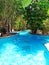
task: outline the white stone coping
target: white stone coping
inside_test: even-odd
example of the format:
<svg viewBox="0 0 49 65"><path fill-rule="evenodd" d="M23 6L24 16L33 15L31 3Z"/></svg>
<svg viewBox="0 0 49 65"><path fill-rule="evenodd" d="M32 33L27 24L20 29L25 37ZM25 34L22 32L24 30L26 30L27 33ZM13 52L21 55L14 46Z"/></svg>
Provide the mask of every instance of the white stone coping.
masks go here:
<svg viewBox="0 0 49 65"><path fill-rule="evenodd" d="M49 50L49 43L47 43L43 45L47 48L48 52Z"/></svg>

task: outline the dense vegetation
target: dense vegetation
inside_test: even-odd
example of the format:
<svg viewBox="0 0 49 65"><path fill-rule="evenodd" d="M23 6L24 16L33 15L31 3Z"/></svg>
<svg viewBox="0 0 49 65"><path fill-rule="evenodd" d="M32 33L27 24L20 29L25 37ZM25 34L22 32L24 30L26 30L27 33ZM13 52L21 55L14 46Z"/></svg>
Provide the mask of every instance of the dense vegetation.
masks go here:
<svg viewBox="0 0 49 65"><path fill-rule="evenodd" d="M41 1L40 2L33 2L28 7L25 8L25 14L24 14L24 17L27 20L27 23L29 27L32 30L32 33L36 33L38 29L42 30L42 32L44 33L44 30L46 30L45 24L47 23L43 22L44 19L46 21L46 19L49 19L49 14L47 12L49 10L49 2L47 2L45 3L45 1L43 2ZM47 21L48 22L48 21ZM44 23L45 23L45 24ZM48 30L48 29L47 30Z"/></svg>
<svg viewBox="0 0 49 65"><path fill-rule="evenodd" d="M44 33L49 34L49 1L47 0L0 0L0 29L2 26L6 28L8 32L11 31L13 30L11 29L18 30L24 30L28 28L32 30L32 33L36 33L38 29L43 31L41 32L44 34L46 34Z"/></svg>

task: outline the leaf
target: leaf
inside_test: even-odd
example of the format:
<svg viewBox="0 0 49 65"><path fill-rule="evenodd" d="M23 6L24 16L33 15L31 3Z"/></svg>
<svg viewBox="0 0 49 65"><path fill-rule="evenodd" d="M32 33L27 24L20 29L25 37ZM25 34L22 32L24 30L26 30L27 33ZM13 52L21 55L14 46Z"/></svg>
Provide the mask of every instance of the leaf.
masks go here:
<svg viewBox="0 0 49 65"><path fill-rule="evenodd" d="M33 0L22 0L22 4L23 8L27 7L31 2Z"/></svg>
<svg viewBox="0 0 49 65"><path fill-rule="evenodd" d="M48 8L47 14L49 15L49 10Z"/></svg>

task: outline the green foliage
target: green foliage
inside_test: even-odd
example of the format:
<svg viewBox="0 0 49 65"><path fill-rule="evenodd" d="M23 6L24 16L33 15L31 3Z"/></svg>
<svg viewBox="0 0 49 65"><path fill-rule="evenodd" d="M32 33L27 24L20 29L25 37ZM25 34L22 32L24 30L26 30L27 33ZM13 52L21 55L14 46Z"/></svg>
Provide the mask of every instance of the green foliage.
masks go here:
<svg viewBox="0 0 49 65"><path fill-rule="evenodd" d="M23 8L27 7L31 2L33 0L21 0Z"/></svg>
<svg viewBox="0 0 49 65"><path fill-rule="evenodd" d="M16 20L14 25L14 29L17 30L19 30L19 27L20 23L19 25L20 21Z"/></svg>
<svg viewBox="0 0 49 65"><path fill-rule="evenodd" d="M36 33L37 29L42 29L42 31L44 26L42 21L49 17L47 14L47 11L48 7L47 9L45 5L45 8L42 4L38 4L41 3L40 1L39 3L37 2L34 3L32 3L27 7L25 9L25 15L24 13L25 19L29 22L27 22L31 30L33 30L33 33Z"/></svg>
<svg viewBox="0 0 49 65"><path fill-rule="evenodd" d="M20 21L18 20L16 21L16 19L21 15L23 14L24 8L30 4L32 0L0 0L0 19L2 22L5 22L8 25L8 27L11 27L10 29L12 29L15 22L15 20L17 23L16 22L17 26L15 26L16 28L24 29L25 28L24 25L22 24L22 21ZM21 25L19 25L20 23ZM8 25L8 24L10 24ZM10 26L9 26L10 25Z"/></svg>
<svg viewBox="0 0 49 65"><path fill-rule="evenodd" d="M0 0L0 21L2 17L2 13L4 8L4 0Z"/></svg>
<svg viewBox="0 0 49 65"><path fill-rule="evenodd" d="M43 33L45 33L49 34L49 19L45 19L47 20L43 20L43 24L45 28L43 29Z"/></svg>
<svg viewBox="0 0 49 65"><path fill-rule="evenodd" d="M39 0L0 0L0 19L2 22L5 22L6 24L11 24L11 29L13 26L14 25L14 27L16 30L24 30L26 25L26 22L24 21L27 20L27 24L30 29L32 29L32 30L42 29L43 31L44 29L48 29L48 27L47 27L47 23L45 23L45 25L43 24L43 20L46 20L46 18L49 18L49 3L48 0L40 0L40 1ZM23 19L24 16L25 20ZM34 1L34 3L32 1ZM39 1L39 2L38 2ZM24 13L24 14L23 13ZM22 15L23 14L23 15ZM19 16L20 16L20 17ZM15 24L14 24L15 23ZM10 26L9 27L10 27Z"/></svg>
<svg viewBox="0 0 49 65"><path fill-rule="evenodd" d="M26 24L25 20L21 17L23 16L19 16L15 22L14 27L15 30L25 30Z"/></svg>
<svg viewBox="0 0 49 65"><path fill-rule="evenodd" d="M4 2L3 1L5 0L0 0L0 13L1 13L4 7Z"/></svg>
<svg viewBox="0 0 49 65"><path fill-rule="evenodd" d="M11 23L11 27L10 25L9 27L13 28L13 25L18 16L22 14L22 12L23 8L20 0L0 0L0 19L1 21L6 23L7 25Z"/></svg>

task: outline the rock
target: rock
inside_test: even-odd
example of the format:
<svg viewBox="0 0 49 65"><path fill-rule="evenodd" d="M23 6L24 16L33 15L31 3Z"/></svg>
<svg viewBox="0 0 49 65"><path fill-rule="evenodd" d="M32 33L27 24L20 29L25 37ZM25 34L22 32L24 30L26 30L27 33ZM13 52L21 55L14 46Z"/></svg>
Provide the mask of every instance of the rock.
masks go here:
<svg viewBox="0 0 49 65"><path fill-rule="evenodd" d="M42 36L42 30L37 30L36 34L41 34Z"/></svg>

